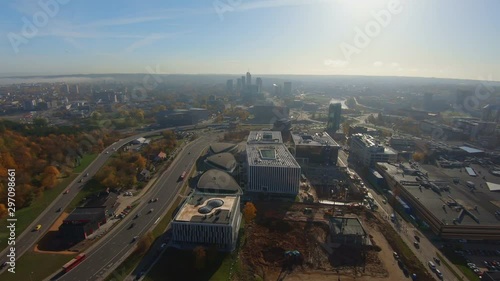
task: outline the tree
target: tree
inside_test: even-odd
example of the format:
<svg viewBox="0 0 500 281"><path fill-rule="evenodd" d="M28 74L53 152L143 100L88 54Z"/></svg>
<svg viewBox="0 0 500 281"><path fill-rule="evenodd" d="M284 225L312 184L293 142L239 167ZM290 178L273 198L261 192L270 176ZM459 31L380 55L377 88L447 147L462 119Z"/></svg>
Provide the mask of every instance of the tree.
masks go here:
<svg viewBox="0 0 500 281"><path fill-rule="evenodd" d="M195 258L195 268L198 269L202 269L205 267L206 263L206 252L203 246L197 246L193 251Z"/></svg>
<svg viewBox="0 0 500 281"><path fill-rule="evenodd" d="M415 152L412 157L414 161L420 162L421 161L425 159L425 155L423 153L419 152Z"/></svg>
<svg viewBox="0 0 500 281"><path fill-rule="evenodd" d="M256 216L257 210L254 204L250 202L247 202L243 210L243 214L245 221L245 222L249 223L254 220Z"/></svg>

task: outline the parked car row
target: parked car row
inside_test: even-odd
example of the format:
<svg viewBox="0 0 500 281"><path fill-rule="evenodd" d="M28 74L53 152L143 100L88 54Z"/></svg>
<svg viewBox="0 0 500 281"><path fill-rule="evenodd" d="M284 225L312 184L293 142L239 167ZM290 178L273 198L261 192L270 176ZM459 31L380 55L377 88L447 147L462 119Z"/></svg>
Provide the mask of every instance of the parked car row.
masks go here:
<svg viewBox="0 0 500 281"><path fill-rule="evenodd" d="M436 273L437 277L441 280L443 280L443 275L441 271L437 268L435 263L432 261L428 261L428 265L430 269ZM434 259L435 261L439 261L439 263L440 263L439 259L435 258Z"/></svg>

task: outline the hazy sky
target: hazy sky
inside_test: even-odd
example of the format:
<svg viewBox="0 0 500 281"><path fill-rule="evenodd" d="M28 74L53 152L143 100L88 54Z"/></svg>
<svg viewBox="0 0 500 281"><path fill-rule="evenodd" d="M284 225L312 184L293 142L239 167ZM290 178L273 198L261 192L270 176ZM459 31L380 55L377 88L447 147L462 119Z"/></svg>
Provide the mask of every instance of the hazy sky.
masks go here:
<svg viewBox="0 0 500 281"><path fill-rule="evenodd" d="M92 73L143 73L147 72L172 73L242 73L248 70L255 74L326 74L383 75L482 79L500 80L500 0L399 0L220 0L214 1L112 0L0 0L0 73L59 74ZM43 3L52 3L49 9L43 8Z"/></svg>

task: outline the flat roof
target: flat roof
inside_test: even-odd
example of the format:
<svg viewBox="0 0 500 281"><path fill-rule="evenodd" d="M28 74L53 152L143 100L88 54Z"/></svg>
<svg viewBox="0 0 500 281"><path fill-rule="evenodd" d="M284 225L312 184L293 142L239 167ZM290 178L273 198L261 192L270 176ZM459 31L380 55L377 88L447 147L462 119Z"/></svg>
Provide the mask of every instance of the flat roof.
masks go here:
<svg viewBox="0 0 500 281"><path fill-rule="evenodd" d="M212 224L229 224L233 215L240 210L235 210L236 203L240 196L229 195L223 196L214 196L195 193L187 199L177 214L174 221L189 222Z"/></svg>
<svg viewBox="0 0 500 281"><path fill-rule="evenodd" d="M197 185L197 189L201 191L221 193L237 194L241 193L241 188L233 177L225 172L215 169L211 169L202 174L198 181Z"/></svg>
<svg viewBox="0 0 500 281"><path fill-rule="evenodd" d="M251 131L247 139L247 143L253 143L251 144L257 143L264 144L268 144L272 143L277 144L282 144L283 142L281 132L277 131Z"/></svg>
<svg viewBox="0 0 500 281"><path fill-rule="evenodd" d="M493 183L491 182L487 182L486 184L490 191L500 191L500 184Z"/></svg>
<svg viewBox="0 0 500 281"><path fill-rule="evenodd" d="M482 153L485 151L481 150L474 148L466 146L460 146L459 148L467 152L468 153Z"/></svg>
<svg viewBox="0 0 500 281"><path fill-rule="evenodd" d="M101 217L104 213L104 207L77 207L68 217L63 220L66 221L79 221L88 220L93 221Z"/></svg>
<svg viewBox="0 0 500 281"><path fill-rule="evenodd" d="M247 158L249 166L262 166L285 167L300 167L293 156L283 144L277 145L271 145L257 144L255 145L247 145Z"/></svg>
<svg viewBox="0 0 500 281"><path fill-rule="evenodd" d="M479 220L479 223L466 213L459 221L456 225L470 225L475 226L482 225L486 226L490 225L500 225L492 210L492 206L497 205L500 199L500 194L496 193L484 192L484 187L481 187L481 179L478 177L472 179L464 172L460 172L460 169L450 169L440 168L430 165L421 165L417 168L424 174L428 174L429 181L434 183L438 186L444 186L448 187L450 191L440 191L440 195L431 188L419 188L419 182L416 181L414 176L402 176L400 170L394 165L387 163L378 163L378 165L383 166L386 172L392 176L397 181L401 183L402 181L415 182L415 185L402 185L404 189L423 205L429 211L445 225L453 225L453 220L459 217L460 212L455 211L454 207L448 207L456 204L460 205ZM475 182L476 190L472 193L466 183L467 181L471 181ZM461 179L458 184L453 183L453 177L457 177ZM411 203L402 198L405 202L409 204L410 208L414 208ZM447 206L443 210L443 204Z"/></svg>
<svg viewBox="0 0 500 281"><path fill-rule="evenodd" d="M301 133L296 134L292 134L292 137L295 145L321 146L339 146L331 137L328 133L324 132L320 132L322 133L311 134Z"/></svg>
<svg viewBox="0 0 500 281"><path fill-rule="evenodd" d="M345 217L331 217L329 220L332 227L333 233L335 235L366 235L366 233L359 220L359 219L355 218Z"/></svg>

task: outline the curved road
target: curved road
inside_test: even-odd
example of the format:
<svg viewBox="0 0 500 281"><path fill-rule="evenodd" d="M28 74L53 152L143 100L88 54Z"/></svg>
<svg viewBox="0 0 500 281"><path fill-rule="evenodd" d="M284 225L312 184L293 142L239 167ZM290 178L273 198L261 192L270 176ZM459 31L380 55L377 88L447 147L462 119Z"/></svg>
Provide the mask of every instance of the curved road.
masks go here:
<svg viewBox="0 0 500 281"><path fill-rule="evenodd" d="M27 250L32 249L35 244L45 233L61 214L56 210L59 208L65 209L78 193L77 191L84 183L79 183L80 177L85 181L91 178L105 163L112 154L114 148L118 149L120 147L140 137L156 134L165 130L174 129L174 128L164 128L162 129L141 133L121 140L106 148L75 180L68 185L69 193L67 194L60 194L21 234L16 237L16 260L18 260ZM9 246L0 253L0 257L6 257ZM39 224L43 226L40 231L33 231L34 227ZM175 128L181 129L190 129L196 126L183 126ZM1 270L0 273L9 268L8 266ZM88 173L88 177L83 176ZM107 150L111 153L106 154Z"/></svg>
<svg viewBox="0 0 500 281"><path fill-rule="evenodd" d="M211 140L215 140L213 137L207 136L196 140L186 146L169 168L157 180L144 197L140 199L140 204L127 216L123 220L120 224L107 235L103 237L104 240L95 248L87 252L87 258L82 263L66 274L61 276L56 280L72 280L76 281L91 280L96 280L104 278L113 266L122 261L135 246L137 241L133 241L133 236L139 236L139 240L161 216L168 207L175 199L184 181L178 182L179 177L183 171L190 170L201 152ZM152 203L147 202L152 198L159 198L159 201ZM139 217L135 218L136 213L140 213ZM151 208L154 209L152 213L148 213ZM130 227L133 221L136 226Z"/></svg>

